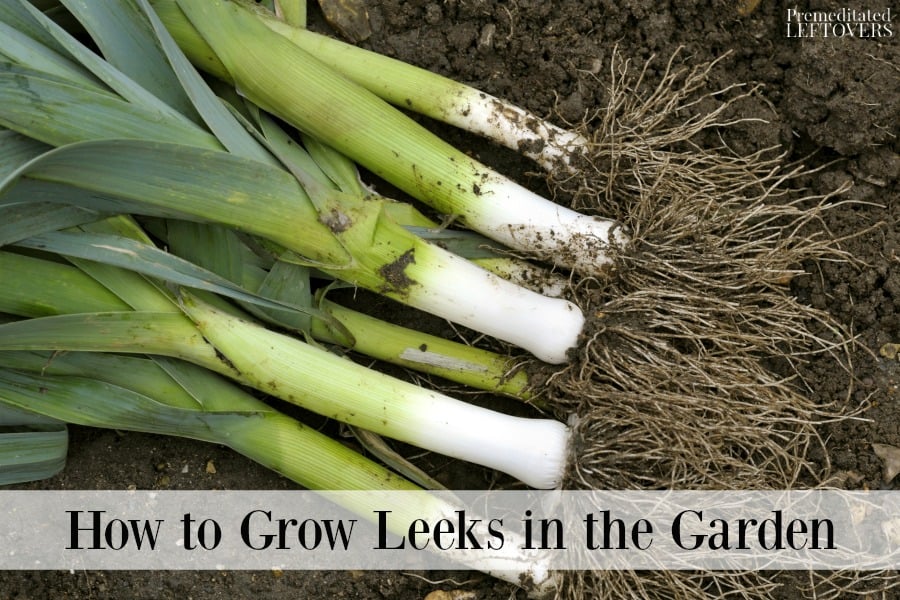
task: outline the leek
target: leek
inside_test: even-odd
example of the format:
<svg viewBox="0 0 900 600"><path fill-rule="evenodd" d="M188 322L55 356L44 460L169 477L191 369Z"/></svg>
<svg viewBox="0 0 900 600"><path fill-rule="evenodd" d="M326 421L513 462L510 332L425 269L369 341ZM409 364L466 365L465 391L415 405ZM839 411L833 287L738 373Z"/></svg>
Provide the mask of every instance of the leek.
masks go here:
<svg viewBox="0 0 900 600"><path fill-rule="evenodd" d="M102 351L157 354L187 360L272 395L331 418L428 449L504 471L534 487L551 488L561 483L568 458L569 429L559 421L513 417L483 409L384 375L300 341L271 331L184 293L178 308L160 289L130 272L108 266L85 263L81 270L99 268L106 286L85 275L78 286L57 286L55 281L15 278L0 293L0 312L30 317L58 310L58 315L0 324L0 350L29 350ZM47 268L44 259L0 251L7 273L26 273ZM96 312L91 289L112 285L126 292L118 307L101 304L107 312ZM76 267L59 265L53 268L74 270L59 281L76 280ZM63 309L78 311L61 315Z"/></svg>
<svg viewBox="0 0 900 600"><path fill-rule="evenodd" d="M325 299L320 307L331 316L353 337L351 349L362 354L417 371L435 375L460 384L524 400L532 400L535 384L525 369L518 369L513 359L488 351L394 325ZM339 330L335 331L328 321L321 319L312 319L311 333L317 340L343 344Z"/></svg>
<svg viewBox="0 0 900 600"><path fill-rule="evenodd" d="M530 401L535 399L534 389L538 384L533 376L517 364L521 360L396 325L341 305L326 298L322 289L315 304L310 298L305 315L283 311L255 310L254 304L242 303L244 308L261 319L278 327L301 332L325 343L337 344L369 357L479 389ZM241 284L245 289L274 300L297 303L302 292L311 288L310 269L275 258L271 263L263 261L241 242L234 232L217 226L168 221L163 223L151 223L153 234L163 242L169 251L230 280Z"/></svg>
<svg viewBox="0 0 900 600"><path fill-rule="evenodd" d="M89 426L186 437L225 445L308 489L317 491L366 520L385 506L382 493L403 492L403 504L390 503L397 519L388 521L387 528L397 535L408 533L396 523L408 523L418 518L439 519L454 515L455 506L443 498L427 492L323 434L275 410L228 381L193 365L168 359L132 357L98 353L69 353L57 355L35 352L0 352L0 419L55 424L63 422ZM556 575L521 551L512 550L509 555L473 562L473 558L457 557L484 572L526 588L537 598L552 594L558 582ZM30 459L25 468L7 464L0 471L0 477L19 474L19 478L49 476L51 472L39 470L48 453L32 442L30 455L19 453L20 459ZM23 449L22 440L0 434L0 456L6 456L4 446L11 442ZM330 490L366 490L366 494L329 494ZM49 431L45 444L61 436ZM51 468L58 470L60 463L51 461Z"/></svg>
<svg viewBox="0 0 900 600"><path fill-rule="evenodd" d="M509 247L588 274L600 274L610 265L616 247L626 244L626 238L612 221L586 216L546 200L483 165L434 136L375 95L342 76L293 43L266 27L253 12L235 3L216 0L154 0L154 4L164 22L187 55L202 68L233 83L251 101L328 144L416 198L449 215L456 216L469 227Z"/></svg>
<svg viewBox="0 0 900 600"><path fill-rule="evenodd" d="M404 62L310 31L303 25L296 25L258 8L255 13L266 26L353 81L394 105L477 134L515 151L533 160L550 172L560 169L564 172L574 171L590 142L584 135L558 126L509 102L462 83Z"/></svg>
<svg viewBox="0 0 900 600"><path fill-rule="evenodd" d="M332 489L415 490L415 486L310 427L280 413L226 380L194 365L164 358L147 358L97 353L61 353L6 351L0 353L0 403L73 424L186 437L225 445L312 490Z"/></svg>
<svg viewBox="0 0 900 600"><path fill-rule="evenodd" d="M179 54L168 55L190 87L197 110L202 110L216 136L192 123L189 115L173 116L174 108L160 108L162 102L108 64L87 57L88 51L50 22L40 22L93 72L119 90L121 97L100 86L52 75L23 64L0 64L0 124L58 148L26 163L0 183L0 193L6 193L7 206L37 202L68 202L97 212L129 212L219 222L268 239L296 253L349 283L367 288L526 349L547 362L564 363L568 350L575 346L585 318L574 304L560 299L549 299L506 281L414 235L385 216L380 201L365 201L320 188L314 198L236 123L194 73L194 80L184 73L190 67ZM52 193L61 186L76 189L64 195ZM78 140L126 138L89 144ZM220 151L226 144L234 154Z"/></svg>

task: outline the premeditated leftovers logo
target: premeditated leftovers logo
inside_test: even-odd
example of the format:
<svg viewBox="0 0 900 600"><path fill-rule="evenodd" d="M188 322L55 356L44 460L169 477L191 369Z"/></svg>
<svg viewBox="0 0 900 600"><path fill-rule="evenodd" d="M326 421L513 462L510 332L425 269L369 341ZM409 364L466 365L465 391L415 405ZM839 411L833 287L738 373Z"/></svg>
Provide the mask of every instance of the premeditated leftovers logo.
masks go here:
<svg viewBox="0 0 900 600"><path fill-rule="evenodd" d="M788 38L882 38L893 37L894 31L891 7L879 10L872 9L842 8L838 10L801 10L796 7L786 10L786 34Z"/></svg>

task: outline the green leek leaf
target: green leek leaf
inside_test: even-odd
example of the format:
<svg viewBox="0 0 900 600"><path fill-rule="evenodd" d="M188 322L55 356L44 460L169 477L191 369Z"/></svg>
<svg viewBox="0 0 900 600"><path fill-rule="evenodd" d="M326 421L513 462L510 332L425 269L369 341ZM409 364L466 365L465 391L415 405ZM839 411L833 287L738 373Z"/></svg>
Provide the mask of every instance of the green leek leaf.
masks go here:
<svg viewBox="0 0 900 600"><path fill-rule="evenodd" d="M26 238L48 232L79 225L101 219L103 215L95 211L79 207L49 202L31 201L33 202L20 202L0 203L0 247L14 243Z"/></svg>
<svg viewBox="0 0 900 600"><path fill-rule="evenodd" d="M59 45L65 48L69 54L113 91L129 102L161 115L161 119L180 121L186 125L197 125L191 119L166 103L86 47L52 19L31 7L27 7L33 17L44 29L47 34ZM71 17L70 12L65 15Z"/></svg>
<svg viewBox="0 0 900 600"><path fill-rule="evenodd" d="M157 37L162 49L173 68L181 86L207 125L221 143L233 154L275 166L275 161L253 138L235 118L219 98L215 95L177 45L146 0L137 0L148 17L147 23Z"/></svg>
<svg viewBox="0 0 900 600"><path fill-rule="evenodd" d="M48 478L56 474L64 468L68 447L68 435L65 426L61 424L48 431L5 431L0 426L0 486L28 482ZM0 395L0 401L4 400Z"/></svg>
<svg viewBox="0 0 900 600"><path fill-rule="evenodd" d="M40 43L59 54L65 56L66 51L41 25L39 21L35 16L35 12L29 2L15 0L0 3L0 21Z"/></svg>
<svg viewBox="0 0 900 600"><path fill-rule="evenodd" d="M71 60L55 52L42 43L35 40L0 20L0 36L3 40L3 55L12 62L28 66L33 69L60 77L78 85L89 86L96 86L97 82L84 68Z"/></svg>
<svg viewBox="0 0 900 600"><path fill-rule="evenodd" d="M169 406L149 397L126 388L84 377L39 374L0 368L0 399L7 404L46 415L70 423L87 426L124 429L143 432L185 436L208 441L218 441L218 436L212 432L206 417L215 417L200 409L194 410Z"/></svg>
<svg viewBox="0 0 900 600"><path fill-rule="evenodd" d="M138 354L156 354L188 359L221 369L221 361L216 357L214 349L204 340L191 321L181 313L125 312L96 312L59 315L21 320L0 325L0 350L115 352Z"/></svg>
<svg viewBox="0 0 900 600"><path fill-rule="evenodd" d="M90 2L62 0L67 9L81 22L103 54L106 61L161 100L185 116L194 117L193 106L175 77L153 31L139 9L132 0L118 0L114 2Z"/></svg>
<svg viewBox="0 0 900 600"><path fill-rule="evenodd" d="M51 477L61 470L65 464L68 445L68 438L65 423L52 418L3 403L3 396L0 392L0 486L26 482Z"/></svg>
<svg viewBox="0 0 900 600"><path fill-rule="evenodd" d="M0 251L0 273L4 274L3 286L0 286L0 313L31 317L95 311L128 311L129 306L104 286L98 284L93 278L71 265L7 251Z"/></svg>
<svg viewBox="0 0 900 600"><path fill-rule="evenodd" d="M230 281L238 283L247 290L255 290L264 278L272 260L267 260L251 251L233 230L214 224L199 223L180 220L167 220L162 227L157 229L156 234L171 252Z"/></svg>
<svg viewBox="0 0 900 600"><path fill-rule="evenodd" d="M267 309L289 313L298 312L308 320L308 316L314 312L309 303L305 306L283 301L273 301L246 291L236 284L194 264L142 242L119 236L79 232L52 232L20 241L18 246L46 251L93 261L131 271L172 283L210 292L241 301L261 306ZM309 293L308 282L305 287L296 288Z"/></svg>
<svg viewBox="0 0 900 600"><path fill-rule="evenodd" d="M283 245L309 247L308 259L336 268L348 264L352 259L330 229L319 221L319 214L295 179L284 170L222 152L181 145L129 140L111 140L73 144L50 151L28 163L0 182L0 195L6 195L7 202L41 200L71 203L74 199L64 193L69 185L92 193L74 196L81 207L102 212L131 213L221 223L249 233L263 236Z"/></svg>
<svg viewBox="0 0 900 600"><path fill-rule="evenodd" d="M21 371L26 371L48 375L80 376L107 382L152 397L165 404L190 409L201 409L203 406L177 382L154 359L128 355L93 352L62 352L58 353L31 351L2 351L0 355L0 367ZM198 371L207 372L195 366ZM5 405L0 402L0 410Z"/></svg>
<svg viewBox="0 0 900 600"><path fill-rule="evenodd" d="M51 149L51 147L38 141L7 129L0 129L0 181L16 169L33 159Z"/></svg>
<svg viewBox="0 0 900 600"><path fill-rule="evenodd" d="M111 93L92 87L79 86L25 66L0 63L0 124L37 140L56 146L92 139L117 139L126 138L164 141L177 140L181 143L206 148L220 148L213 136L199 128L177 119L167 119L157 111L126 101Z"/></svg>

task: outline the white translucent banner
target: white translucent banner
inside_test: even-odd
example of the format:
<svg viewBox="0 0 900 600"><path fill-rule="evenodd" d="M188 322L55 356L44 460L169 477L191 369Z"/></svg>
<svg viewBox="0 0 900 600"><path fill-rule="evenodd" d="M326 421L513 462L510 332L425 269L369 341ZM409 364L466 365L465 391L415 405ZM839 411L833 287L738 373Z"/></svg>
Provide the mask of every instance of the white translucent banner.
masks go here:
<svg viewBox="0 0 900 600"><path fill-rule="evenodd" d="M0 491L0 569L331 569L378 570L468 568L489 571L514 571L524 566L540 570L681 569L724 570L743 569L900 569L900 492L457 492L450 494L367 492L261 492L199 491L73 492Z"/></svg>

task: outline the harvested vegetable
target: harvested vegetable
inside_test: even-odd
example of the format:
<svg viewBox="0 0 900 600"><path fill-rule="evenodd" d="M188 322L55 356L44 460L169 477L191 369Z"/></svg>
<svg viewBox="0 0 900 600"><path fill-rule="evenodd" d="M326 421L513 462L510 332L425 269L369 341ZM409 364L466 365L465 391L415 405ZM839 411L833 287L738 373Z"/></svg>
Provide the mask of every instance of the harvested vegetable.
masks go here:
<svg viewBox="0 0 900 600"><path fill-rule="evenodd" d="M0 312L33 318L0 324L0 350L63 351L139 353L173 357L187 361L319 414L424 448L505 471L534 487L553 488L562 480L568 459L570 436L567 426L551 419L528 419L496 413L384 375L287 335L268 330L215 299L202 300L186 291L173 298L134 272L83 258L93 256L104 261L103 250L136 253L116 237L106 236L101 245L94 236L70 234L81 247L64 250L80 267L0 250L3 273L20 275L0 293ZM87 225L87 232L123 232L138 240L141 234L123 219ZM26 246L49 248L51 243L27 242ZM26 273L46 275L40 279L25 277Z"/></svg>
<svg viewBox="0 0 900 600"><path fill-rule="evenodd" d="M49 31L56 44L64 46L64 54L31 38L29 51L4 66L0 78L0 124L35 140L61 148L22 164L1 183L9 207L49 201L74 205L99 213L131 213L221 223L270 241L334 276L524 348L548 363L562 363L576 343L585 319L578 307L566 300L544 297L500 278L409 232L386 215L383 200L351 196L317 185L309 177L298 183L296 164L290 173L230 114L193 71L171 41L156 50L169 70L169 85L190 90L167 104L129 76L144 73L122 73L96 56L26 3L18 11ZM80 7L76 13L90 30L96 26L91 8ZM45 192L60 186L79 190L63 197ZM146 22L143 36L167 35L159 24L155 33ZM44 63L53 65L53 73L41 69ZM209 131L194 121L206 122ZM121 4L116 10L132 10ZM40 110L42 119L32 118Z"/></svg>
<svg viewBox="0 0 900 600"><path fill-rule="evenodd" d="M256 104L324 142L440 212L458 218L463 224L513 249L523 251L547 261L595 275L604 272L616 250L627 243L626 235L611 221L583 215L545 199L483 165L437 137L364 88L343 77L295 44L265 26L245 3L198 0L160 0L152 3L185 53L202 68L234 84L241 93Z"/></svg>

